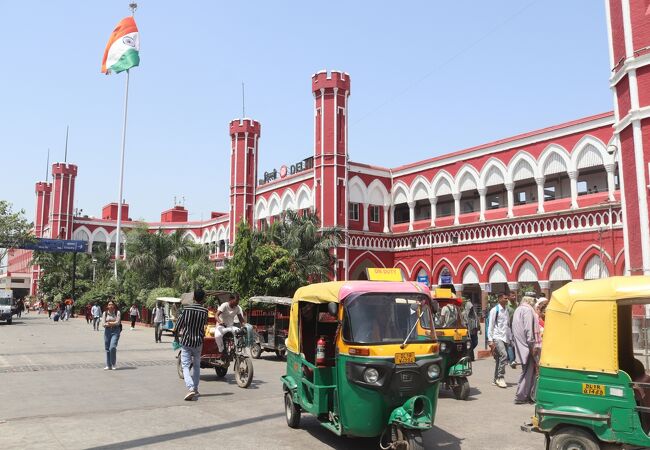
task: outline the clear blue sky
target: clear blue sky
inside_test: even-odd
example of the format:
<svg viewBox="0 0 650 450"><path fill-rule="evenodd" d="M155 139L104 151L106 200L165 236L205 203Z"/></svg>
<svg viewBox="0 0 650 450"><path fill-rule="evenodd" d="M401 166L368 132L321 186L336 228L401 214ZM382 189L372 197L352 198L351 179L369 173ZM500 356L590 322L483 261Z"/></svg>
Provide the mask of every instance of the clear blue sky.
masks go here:
<svg viewBox="0 0 650 450"><path fill-rule="evenodd" d="M246 115L261 121L260 172L303 159L313 152L313 124L310 76L322 68L346 70L352 78L349 149L352 160L391 167L612 109L604 1L584 0L412 2L362 1L195 1L140 0L136 16L141 38L141 67L132 70L124 195L135 219L157 220L161 211L172 206L174 196L184 196L192 219L208 218L211 210L228 211L229 121L241 115L241 81L246 83ZM99 70L105 44L115 24L129 13L126 1L0 1L3 23L0 29L0 149L2 173L0 196L34 217L34 183L44 178L48 146L53 161L62 160L66 125L70 125L68 160L79 166L75 204L87 214L100 216L102 205L117 199L124 74L105 77Z"/></svg>

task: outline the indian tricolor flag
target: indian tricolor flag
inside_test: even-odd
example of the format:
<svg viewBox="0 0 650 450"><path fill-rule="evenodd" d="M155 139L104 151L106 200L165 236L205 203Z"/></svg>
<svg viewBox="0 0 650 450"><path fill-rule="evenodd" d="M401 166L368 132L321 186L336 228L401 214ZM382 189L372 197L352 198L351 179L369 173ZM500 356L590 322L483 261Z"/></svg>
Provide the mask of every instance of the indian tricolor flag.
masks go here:
<svg viewBox="0 0 650 450"><path fill-rule="evenodd" d="M133 17L130 16L123 19L117 26L112 33L106 47L102 63L101 72L107 74L113 72L118 73L139 65L139 35L137 27Z"/></svg>

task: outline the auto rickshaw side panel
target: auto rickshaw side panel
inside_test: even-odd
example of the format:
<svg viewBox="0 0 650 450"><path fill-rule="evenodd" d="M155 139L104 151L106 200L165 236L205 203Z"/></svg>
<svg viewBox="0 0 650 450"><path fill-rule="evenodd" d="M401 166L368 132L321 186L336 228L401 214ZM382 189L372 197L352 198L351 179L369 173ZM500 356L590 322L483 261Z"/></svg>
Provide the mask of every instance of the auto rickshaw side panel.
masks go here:
<svg viewBox="0 0 650 450"><path fill-rule="evenodd" d="M287 353L287 375L283 377L283 381L287 388L291 389L291 384L295 384L294 402L299 405L306 411L317 416L322 415L326 415L331 411L335 412L339 409L335 402L336 392L335 367L318 367L308 362L299 354L289 351Z"/></svg>
<svg viewBox="0 0 650 450"><path fill-rule="evenodd" d="M635 409L636 404L633 390L630 386L631 379L626 373L621 371L616 374L602 373L541 367L537 390L536 416L538 420L539 431L550 432L557 427L572 425L591 430L602 442L622 442L647 447L650 443L650 439L643 432L639 415Z"/></svg>

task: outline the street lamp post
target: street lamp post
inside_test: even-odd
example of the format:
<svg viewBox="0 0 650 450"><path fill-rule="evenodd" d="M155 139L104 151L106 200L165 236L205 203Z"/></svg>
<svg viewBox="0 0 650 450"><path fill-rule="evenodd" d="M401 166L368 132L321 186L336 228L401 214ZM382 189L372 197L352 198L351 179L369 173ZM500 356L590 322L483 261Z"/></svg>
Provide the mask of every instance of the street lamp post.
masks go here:
<svg viewBox="0 0 650 450"><path fill-rule="evenodd" d="M96 267L97 259L93 257L92 260L93 271L93 275L92 279L93 283L95 282L96 274Z"/></svg>

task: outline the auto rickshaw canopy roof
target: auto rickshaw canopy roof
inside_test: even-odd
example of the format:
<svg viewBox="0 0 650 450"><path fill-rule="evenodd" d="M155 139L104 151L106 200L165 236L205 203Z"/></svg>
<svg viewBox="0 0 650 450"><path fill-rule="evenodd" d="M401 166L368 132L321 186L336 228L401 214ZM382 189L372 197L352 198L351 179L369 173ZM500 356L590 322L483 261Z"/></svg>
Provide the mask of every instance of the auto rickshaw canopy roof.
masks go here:
<svg viewBox="0 0 650 450"><path fill-rule="evenodd" d="M267 296L255 296L249 298L249 303L259 303L279 305L284 305L289 306L292 302L292 298L287 297Z"/></svg>
<svg viewBox="0 0 650 450"><path fill-rule="evenodd" d="M430 292L428 288L421 283L413 282L393 282L371 281L336 281L311 284L300 288L295 292L291 306L290 313L290 321L288 337L286 343L287 349L295 353L299 352L299 332L298 327L299 303L304 302L320 304L329 303L340 303L351 294L356 293L360 294L367 293L393 293L416 294L425 294L430 297Z"/></svg>
<svg viewBox="0 0 650 450"><path fill-rule="evenodd" d="M561 368L589 371L615 373L619 370L618 351L618 305L643 302L650 303L650 276L608 277L597 280L572 282L554 292L546 310L545 324L542 348L541 365L546 367Z"/></svg>

